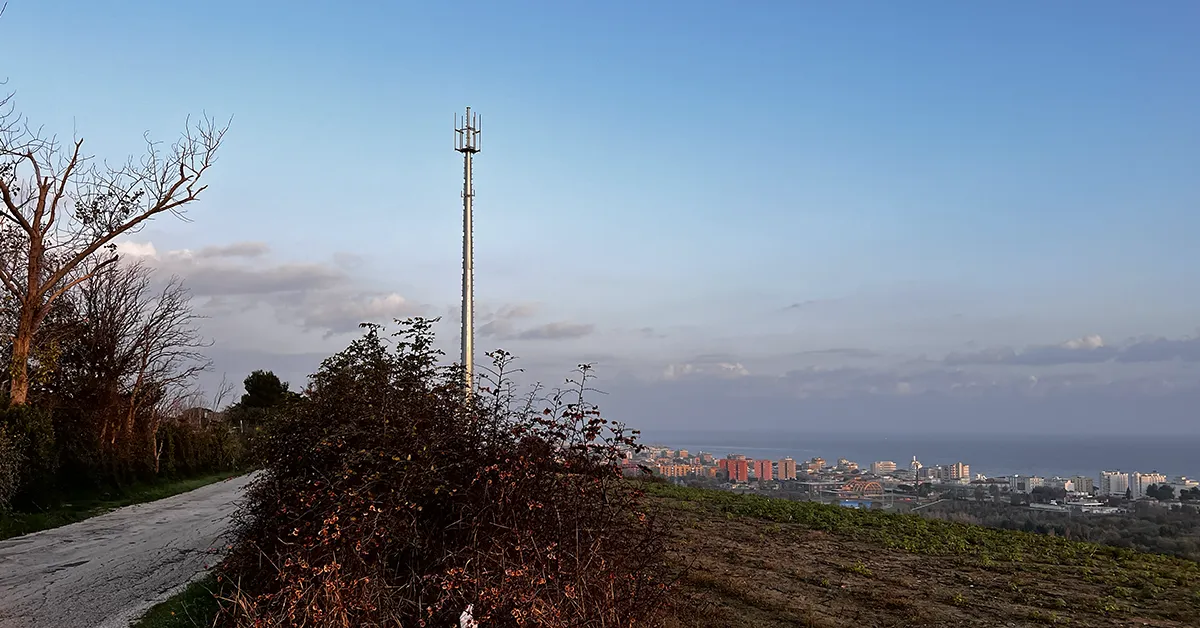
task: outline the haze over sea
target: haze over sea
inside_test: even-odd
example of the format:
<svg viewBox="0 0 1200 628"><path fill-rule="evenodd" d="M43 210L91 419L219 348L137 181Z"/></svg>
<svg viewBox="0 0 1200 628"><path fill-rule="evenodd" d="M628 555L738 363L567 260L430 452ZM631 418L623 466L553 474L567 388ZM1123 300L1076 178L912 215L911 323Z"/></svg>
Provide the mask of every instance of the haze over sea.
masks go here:
<svg viewBox="0 0 1200 628"><path fill-rule="evenodd" d="M962 461L970 465L972 474L981 473L990 477L1009 474L1038 475L1045 477L1083 475L1096 478L1101 470L1113 470L1162 473L1171 478L1181 475L1200 477L1200 437L1184 437L1168 435L1095 436L1031 435L887 435L803 434L763 431L651 430L644 433L642 443L663 445L692 452L703 451L722 457L730 453L740 453L752 458L780 459L788 455L799 461L819 456L831 463L843 456L865 468L873 461L890 460L905 469L914 455L926 466Z"/></svg>

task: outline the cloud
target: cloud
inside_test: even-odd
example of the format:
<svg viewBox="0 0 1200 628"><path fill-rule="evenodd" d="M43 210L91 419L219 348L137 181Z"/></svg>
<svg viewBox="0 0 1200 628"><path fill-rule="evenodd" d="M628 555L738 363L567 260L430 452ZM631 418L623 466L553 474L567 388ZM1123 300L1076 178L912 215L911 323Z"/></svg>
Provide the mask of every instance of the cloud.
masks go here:
<svg viewBox="0 0 1200 628"><path fill-rule="evenodd" d="M1200 338L1191 338L1175 340L1160 337L1138 341L1126 347L1117 357L1117 361L1127 363L1152 362L1160 362L1178 360L1189 362L1200 362Z"/></svg>
<svg viewBox="0 0 1200 628"><path fill-rule="evenodd" d="M116 244L116 253L122 257L131 257L136 259L145 258L157 258L157 252L153 243L147 242L144 243L123 241Z"/></svg>
<svg viewBox="0 0 1200 628"><path fill-rule="evenodd" d="M1093 350L1105 347L1102 337L1098 335L1089 335L1081 338L1067 341L1061 344L1059 347L1070 350Z"/></svg>
<svg viewBox="0 0 1200 628"><path fill-rule="evenodd" d="M344 285L348 279L344 272L319 264L286 264L256 268L241 267L229 265L208 265L196 263L173 265L174 272L184 277L190 290L196 295L266 295L290 292L300 292L324 290Z"/></svg>
<svg viewBox="0 0 1200 628"><path fill-rule="evenodd" d="M393 320L422 313L427 309L397 293L384 290L370 290L357 284L353 275L346 271L347 259L335 259L333 263L270 263L260 258L270 251L266 244L250 242L205 247L194 253L187 249L159 252L151 242L126 242L118 243L117 251L124 257L144 262L162 272L180 276L192 295L206 298L201 304L205 314L212 316L227 316L251 311L261 306L270 307L280 321L306 331L319 331L326 337L342 333L356 332L361 322L389 323Z"/></svg>
<svg viewBox="0 0 1200 628"><path fill-rule="evenodd" d="M751 375L749 371L742 363L732 356L727 354L709 354L697 356L686 362L667 365L662 373L662 378L666 380L697 379L733 379L747 377Z"/></svg>
<svg viewBox="0 0 1200 628"><path fill-rule="evenodd" d="M221 246L210 246L202 248L195 256L203 259L216 258L257 258L266 255L269 251L269 246L261 242L242 242Z"/></svg>
<svg viewBox="0 0 1200 628"><path fill-rule="evenodd" d="M152 243L122 242L117 245L117 254L143 261L158 269L183 277L189 290L196 295L208 296L223 295L259 295L327 289L347 283L349 278L343 271L321 264L289 264L267 265L259 263L248 266L226 259L252 257L249 253L258 245L248 243L208 247L195 254L185 249L160 254Z"/></svg>
<svg viewBox="0 0 1200 628"><path fill-rule="evenodd" d="M824 356L863 359L882 357L882 353L866 349L852 348L830 348L826 349L812 350L798 352L795 356Z"/></svg>
<svg viewBox="0 0 1200 628"><path fill-rule="evenodd" d="M737 432L759 431L769 439L800 433L809 439L821 434L843 434L854 437L909 434L926 436L968 433L989 434L1037 433L1042 434L1129 434L1129 417L1153 416L1155 434L1199 433L1193 410L1200 401L1200 388L1164 390L1151 394L1104 387L1078 386L1037 393L1044 381L1031 388L1027 379L1022 388L1000 385L973 388L968 392L921 392L917 384L897 382L876 394L832 395L798 395L758 377L739 378L682 378L666 381L626 381L611 385L599 384L607 393L600 402L603 414L644 430L667 429L686 430L693 435L699 430L723 429ZM738 445L736 439L721 444Z"/></svg>
<svg viewBox="0 0 1200 628"><path fill-rule="evenodd" d="M959 400L965 408L1017 399L1032 400L1054 400L1069 397L1080 398L1090 396L1150 399L1168 395L1200 393L1194 371L1150 369L1111 374L1088 372L1050 372L1033 375L1026 369L975 369L930 363L920 366L857 367L849 366L815 366L793 369L781 375L753 374L731 356L713 356L708 360L697 360L668 365L658 378L638 378L640 385L651 387L657 382L682 398L700 391L720 390L724 396L741 399L758 414L760 402L766 400L835 400L890 399L898 403L903 399L916 398ZM878 408L884 414L871 420L887 417L886 402ZM969 421L971 417L964 415L961 420Z"/></svg>
<svg viewBox="0 0 1200 628"><path fill-rule="evenodd" d="M527 340L551 340L579 338L591 334L594 330L594 324L578 324L563 322L553 322L524 330L516 335L516 339Z"/></svg>
<svg viewBox="0 0 1200 628"><path fill-rule="evenodd" d="M301 314L303 328L326 331L326 337L342 333L356 331L362 322L385 323L423 313L425 308L410 302L397 293L381 294L367 294L350 296L333 301L321 299L317 299L305 304Z"/></svg>
<svg viewBox="0 0 1200 628"><path fill-rule="evenodd" d="M1000 347L965 353L950 353L943 361L949 365L1002 365L1045 366L1069 364L1084 364L1105 362L1114 359L1121 350L1106 345L1099 335L1089 335L1054 345L1036 345L1027 347L1019 351L1009 348Z"/></svg>
<svg viewBox="0 0 1200 628"><path fill-rule="evenodd" d="M829 367L814 366L790 371L779 377L772 387L780 395L802 398L837 398L867 395L900 395L923 394L936 392L947 393L959 392L985 384L975 376L960 369L930 368L926 369L893 369L850 367Z"/></svg>
<svg viewBox="0 0 1200 628"><path fill-rule="evenodd" d="M792 311L792 312L812 309L819 306L837 302L843 299L810 299L793 303L783 308L786 311Z"/></svg>
<svg viewBox="0 0 1200 628"><path fill-rule="evenodd" d="M1112 362L1129 364L1178 361L1189 362L1200 362L1200 338L1169 339L1162 337L1144 338L1127 342L1123 347L1108 346L1099 335L1089 335L1055 345L1034 345L1019 351L1004 347L996 347L974 352L952 353L946 356L943 361L946 365L992 365L1051 366L1073 364L1094 364Z"/></svg>
<svg viewBox="0 0 1200 628"><path fill-rule="evenodd" d="M497 338L501 339L510 338L513 333L513 327L512 323L506 320L492 320L480 326L476 329L476 333L481 337L488 338Z"/></svg>
<svg viewBox="0 0 1200 628"><path fill-rule="evenodd" d="M520 338L524 332L517 332L515 320L527 319L535 316L538 310L537 304L531 303L518 303L514 304L505 304L498 307L480 307L477 311L477 321L485 321L476 327L476 333L483 338L511 339Z"/></svg>
<svg viewBox="0 0 1200 628"><path fill-rule="evenodd" d="M528 303L521 303L523 304L504 305L495 313L495 318L507 320L516 319L529 318L536 314L538 308L536 304Z"/></svg>

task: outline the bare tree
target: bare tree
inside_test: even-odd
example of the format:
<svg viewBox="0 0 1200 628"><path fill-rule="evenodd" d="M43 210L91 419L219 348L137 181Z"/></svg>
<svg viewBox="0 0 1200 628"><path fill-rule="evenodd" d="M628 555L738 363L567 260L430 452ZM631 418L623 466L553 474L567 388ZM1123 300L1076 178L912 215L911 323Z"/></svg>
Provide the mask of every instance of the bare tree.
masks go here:
<svg viewBox="0 0 1200 628"><path fill-rule="evenodd" d="M0 283L12 298L16 324L11 338L10 371L10 404L21 405L27 402L29 387L29 359L39 328L56 300L116 262L114 238L140 230L146 222L167 211L182 217L186 205L197 199L207 186L199 182L214 162L215 155L228 126L219 126L207 116L194 126L189 121L181 138L164 152L159 143L147 139L146 153L139 159L130 158L121 168L96 163L82 152L82 138L64 146L15 114L10 103L0 114Z"/></svg>
<svg viewBox="0 0 1200 628"><path fill-rule="evenodd" d="M109 411L100 414L99 440L119 450L118 441L129 443L136 439L138 417L149 416L152 424L140 426L153 437L157 432L158 412L154 411L160 400L190 389L196 376L212 364L199 351L209 345L200 337L198 326L199 317L190 309L190 295L178 277L172 277L159 291L152 288L150 271L140 264L111 266L81 286L76 307L84 321L69 368L78 390L106 391L111 397ZM103 398L88 401L91 406L108 405ZM72 391L60 391L60 395L70 395Z"/></svg>
<svg viewBox="0 0 1200 628"><path fill-rule="evenodd" d="M234 389L234 383L228 380L227 374L223 373L221 380L213 397L211 408L215 411L221 411L221 408L225 405L225 401L230 395Z"/></svg>

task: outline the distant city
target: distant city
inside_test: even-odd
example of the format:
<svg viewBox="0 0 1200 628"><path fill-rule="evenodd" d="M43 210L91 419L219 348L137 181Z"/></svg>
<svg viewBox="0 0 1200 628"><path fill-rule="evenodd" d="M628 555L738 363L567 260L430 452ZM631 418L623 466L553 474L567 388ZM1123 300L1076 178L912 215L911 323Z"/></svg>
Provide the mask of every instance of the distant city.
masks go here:
<svg viewBox="0 0 1200 628"><path fill-rule="evenodd" d="M1165 474L1102 470L1096 476L1048 477L1016 474L992 477L971 473L969 464L962 461L927 466L915 457L901 464L891 460L875 460L864 466L843 457L831 462L819 457L798 461L789 456L777 460L756 459L734 452L718 458L714 453L652 445L639 452L627 451L624 467L626 474L650 473L682 484L703 484L736 491L780 491L792 496L836 502L848 507L891 508L899 502L911 505L936 493L968 498L996 500L1001 495L1013 496L1032 508L1052 511L1112 514L1122 511L1128 501L1149 500L1170 503L1191 501L1200 505L1200 481L1184 476L1169 478Z"/></svg>

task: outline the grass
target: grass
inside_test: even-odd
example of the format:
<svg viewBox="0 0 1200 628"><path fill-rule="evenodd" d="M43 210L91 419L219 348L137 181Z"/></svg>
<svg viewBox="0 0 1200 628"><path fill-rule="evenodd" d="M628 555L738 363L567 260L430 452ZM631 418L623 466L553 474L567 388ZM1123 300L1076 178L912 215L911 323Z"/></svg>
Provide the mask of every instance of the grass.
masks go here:
<svg viewBox="0 0 1200 628"><path fill-rule="evenodd" d="M678 625L696 628L749 624L766 628L801 625L832 627L922 625L941 628L964 626L1070 625L1082 628L1106 628L1125 618L1160 626L1194 625L1200 613L1200 562L1037 534L927 519L914 515L866 510L646 482L642 485L673 529L673 561L685 576L677 585L682 600Z"/></svg>
<svg viewBox="0 0 1200 628"><path fill-rule="evenodd" d="M223 472L184 479L132 486L118 493L103 494L84 497L58 507L39 512L12 512L0 516L0 540L66 525L87 519L121 507L154 501L183 493L220 481L238 476L241 472Z"/></svg>
<svg viewBox="0 0 1200 628"><path fill-rule="evenodd" d="M1097 580L1106 584L1144 589L1161 586L1166 582L1186 586L1200 582L1200 563L1167 556L1019 531L1003 530L968 524L928 519L915 515L846 508L814 502L801 502L721 491L687 488L658 483L646 483L647 494L709 506L732 517L751 517L780 523L797 524L809 529L832 533L892 549L930 556L969 556L988 564L1030 565L1043 564L1087 567Z"/></svg>
<svg viewBox="0 0 1200 628"><path fill-rule="evenodd" d="M209 575L189 585L180 593L148 610L142 617L132 624L130 628L194 628L211 626L219 607L218 597L220 590L214 577Z"/></svg>

